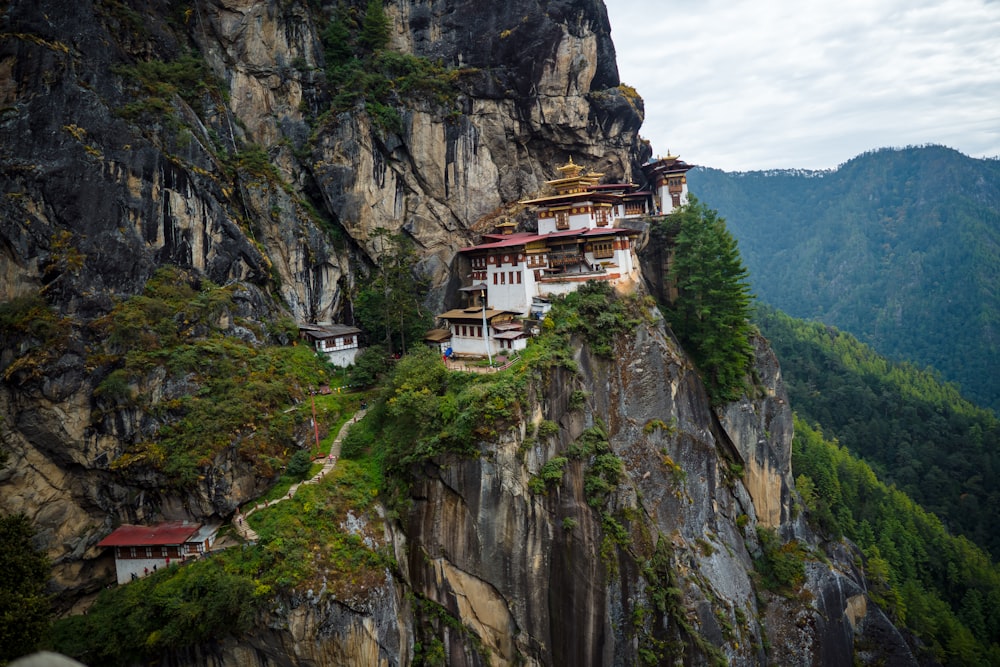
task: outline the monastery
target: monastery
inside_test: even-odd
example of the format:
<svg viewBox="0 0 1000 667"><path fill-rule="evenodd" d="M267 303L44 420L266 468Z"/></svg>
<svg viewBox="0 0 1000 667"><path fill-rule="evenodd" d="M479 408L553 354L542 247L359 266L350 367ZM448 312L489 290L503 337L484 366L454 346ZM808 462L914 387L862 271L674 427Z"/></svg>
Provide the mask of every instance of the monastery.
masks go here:
<svg viewBox="0 0 1000 667"><path fill-rule="evenodd" d="M668 214L688 202L686 172L693 167L673 155L642 165L650 187L641 191L632 183L600 184L602 173L589 173L571 160L559 168L560 177L547 182L548 194L519 203L533 207L537 215L537 232L514 232L515 222L502 222L495 233L485 235L482 244L460 249L472 267L466 285L459 290L467 295L470 306L439 314L447 327L429 332L427 342L440 345L443 354L458 357L485 357L525 348L530 333L524 330L521 318L541 319L548 308L548 298L574 292L582 283L598 280L614 283L636 280L638 263L633 242L641 233L641 225L627 225L627 220Z"/></svg>

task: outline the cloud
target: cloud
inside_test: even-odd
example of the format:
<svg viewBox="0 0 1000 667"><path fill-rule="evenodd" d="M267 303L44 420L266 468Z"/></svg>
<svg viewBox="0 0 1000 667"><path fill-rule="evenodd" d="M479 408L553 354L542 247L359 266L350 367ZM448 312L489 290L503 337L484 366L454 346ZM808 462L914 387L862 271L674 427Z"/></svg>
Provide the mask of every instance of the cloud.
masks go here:
<svg viewBox="0 0 1000 667"><path fill-rule="evenodd" d="M677 152L690 162L730 170L784 167L831 168L864 151L885 146L942 143L974 156L1000 156L1000 3L981 0L811 0L807 3L773 0L766 3L714 0L607 0L622 81L636 87L647 103L643 132L658 153Z"/></svg>

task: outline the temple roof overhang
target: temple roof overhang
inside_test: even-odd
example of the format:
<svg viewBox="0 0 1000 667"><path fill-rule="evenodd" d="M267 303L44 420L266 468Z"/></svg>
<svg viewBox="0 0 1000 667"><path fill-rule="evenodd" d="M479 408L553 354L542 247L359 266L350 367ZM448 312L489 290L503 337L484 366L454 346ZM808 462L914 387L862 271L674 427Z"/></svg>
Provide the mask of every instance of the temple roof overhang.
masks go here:
<svg viewBox="0 0 1000 667"><path fill-rule="evenodd" d="M477 307L464 309L454 309L438 315L438 318L459 322L468 321L475 323L483 321L483 308ZM519 312L500 309L495 309L487 308L485 317L488 322L499 316L506 315L512 316L521 314Z"/></svg>

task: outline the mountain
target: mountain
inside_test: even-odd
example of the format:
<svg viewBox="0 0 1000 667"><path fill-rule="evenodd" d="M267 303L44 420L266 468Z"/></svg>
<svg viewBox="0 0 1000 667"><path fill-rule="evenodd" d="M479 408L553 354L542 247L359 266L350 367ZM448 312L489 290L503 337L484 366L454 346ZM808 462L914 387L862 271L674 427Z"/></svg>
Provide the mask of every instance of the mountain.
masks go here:
<svg viewBox="0 0 1000 667"><path fill-rule="evenodd" d="M17 550L29 542L52 562L47 588L62 619L47 641L91 664L322 665L781 664L917 663L918 647L870 595L863 556L848 543L818 537L797 508L791 468L792 415L775 357L760 337L749 342L748 393L714 404L699 371L638 279L630 295L582 291L556 304L519 366L485 375L448 372L434 349L376 362L396 369L372 395L311 392L338 376L295 337L302 322L353 322L367 292L410 284L422 312L451 307L464 270L455 255L505 215L524 226L532 216L517 201L534 196L568 159L615 180L635 179L651 148L638 138L643 101L618 80L606 11L599 0L452 1L168 0L10 0L0 5L0 455L0 511L15 516ZM260 499L264 507L245 518L260 539L244 542L228 527L222 534L235 547L113 588L113 553L99 545L118 525L181 521L228 525ZM350 433L336 471L287 498L288 475L313 448L321 426L333 433L364 399L372 410ZM666 247L649 264L671 261Z"/></svg>
<svg viewBox="0 0 1000 667"><path fill-rule="evenodd" d="M890 362L850 335L824 324L794 319L770 307L759 307L754 319L782 362L782 372L796 416L793 469L806 506L821 529L835 535L844 534L861 546L869 558L885 561L898 614L945 663L995 664L1000 655L1000 615L987 600L1000 600L1000 569L995 564L1000 544L995 518L1000 508L996 472L1000 467L1000 422L991 411L976 406L961 397L953 385L941 383L938 377L907 364Z"/></svg>
<svg viewBox="0 0 1000 667"><path fill-rule="evenodd" d="M691 191L726 218L747 265L755 293L762 300L795 317L818 320L850 332L886 356L936 368L948 380L959 384L964 394L985 407L1000 410L1000 226L1000 161L970 158L943 146L927 146L895 150L885 149L862 155L829 172L779 171L732 173L702 168L689 173Z"/></svg>
<svg viewBox="0 0 1000 667"><path fill-rule="evenodd" d="M850 335L823 324L796 320L772 309L762 308L755 319L780 358L789 396L798 415L811 424L820 424L824 433L870 464L884 482L892 483L927 510L935 513L952 532L962 534L991 552L996 560L1000 555L1000 533L993 519L1000 510L997 473L1000 468L1000 422L991 411L975 406L961 397L952 385L942 384L936 376L905 363L890 363Z"/></svg>

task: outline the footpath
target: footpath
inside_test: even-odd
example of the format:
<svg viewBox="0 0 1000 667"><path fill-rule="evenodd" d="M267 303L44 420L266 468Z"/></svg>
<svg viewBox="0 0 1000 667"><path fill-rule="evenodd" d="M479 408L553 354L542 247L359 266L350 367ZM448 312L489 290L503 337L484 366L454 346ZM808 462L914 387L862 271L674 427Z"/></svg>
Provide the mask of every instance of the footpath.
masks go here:
<svg viewBox="0 0 1000 667"><path fill-rule="evenodd" d="M247 523L247 518L256 511L269 507L279 502L290 499L294 496L300 485L318 484L326 474L335 467L341 451L341 442L350 426L365 416L367 410L361 409L353 415L351 419L344 423L330 447L330 451L321 470L310 479L293 484L286 495L279 499L269 501L257 502L245 513L237 512L233 519L232 524L235 531L244 541L256 542L259 536Z"/></svg>

